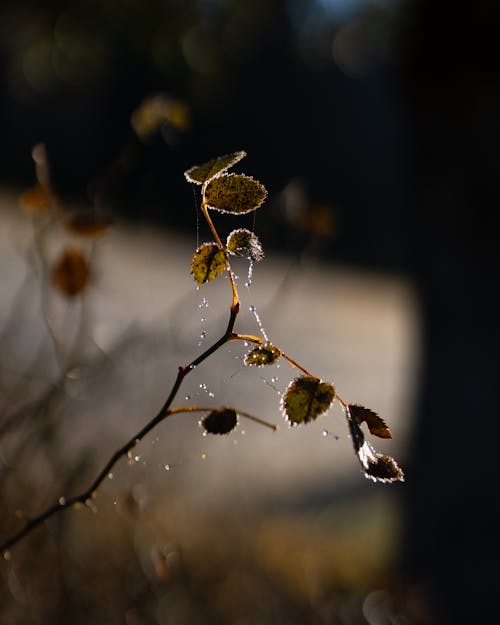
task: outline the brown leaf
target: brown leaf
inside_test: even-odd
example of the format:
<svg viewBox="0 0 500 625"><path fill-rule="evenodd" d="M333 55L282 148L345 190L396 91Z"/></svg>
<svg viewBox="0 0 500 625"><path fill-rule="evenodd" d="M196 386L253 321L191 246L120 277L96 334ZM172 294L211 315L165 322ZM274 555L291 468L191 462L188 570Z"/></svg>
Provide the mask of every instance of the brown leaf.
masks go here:
<svg viewBox="0 0 500 625"><path fill-rule="evenodd" d="M87 237L94 237L105 234L112 222L112 219L107 217L97 215L92 212L77 212L64 219L63 226L68 230L74 234Z"/></svg>
<svg viewBox="0 0 500 625"><path fill-rule="evenodd" d="M258 181L249 176L241 174L220 174L207 182L204 188L204 199L208 207L223 212L234 214L244 214L256 210L264 201L267 196L267 192L264 186Z"/></svg>
<svg viewBox="0 0 500 625"><path fill-rule="evenodd" d="M238 151L233 153L214 158L203 164L194 166L184 172L186 179L190 182L197 184L202 184L213 178L215 176L221 174L245 157L247 152L243 151Z"/></svg>
<svg viewBox="0 0 500 625"><path fill-rule="evenodd" d="M19 204L22 210L29 214L37 215L45 211L50 207L54 200L53 196L46 191L42 186L37 184L33 187L23 192L19 197Z"/></svg>
<svg viewBox="0 0 500 625"><path fill-rule="evenodd" d="M348 404L349 411L354 420L360 425L365 421L367 425L370 433L381 438L393 438L389 428L382 418L376 413L370 409L360 405L354 404Z"/></svg>
<svg viewBox="0 0 500 625"><path fill-rule="evenodd" d="M87 288L90 278L90 268L86 259L80 250L74 247L67 247L54 265L52 272L52 281L54 285L59 292L67 297L74 297L82 292Z"/></svg>
<svg viewBox="0 0 500 625"><path fill-rule="evenodd" d="M234 409L230 408L220 408L212 411L205 417L201 420L200 424L208 433L221 435L226 434L233 430L237 424L237 415Z"/></svg>
<svg viewBox="0 0 500 625"><path fill-rule="evenodd" d="M365 468L365 476L375 481L385 482L404 481L404 476L403 472L394 459L388 455L376 453L374 457L368 458Z"/></svg>

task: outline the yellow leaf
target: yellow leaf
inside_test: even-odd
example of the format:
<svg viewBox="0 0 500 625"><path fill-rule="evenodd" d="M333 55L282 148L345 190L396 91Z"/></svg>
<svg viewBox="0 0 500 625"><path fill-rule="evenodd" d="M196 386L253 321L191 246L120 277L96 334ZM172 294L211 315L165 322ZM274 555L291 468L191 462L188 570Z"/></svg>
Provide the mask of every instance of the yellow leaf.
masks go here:
<svg viewBox="0 0 500 625"><path fill-rule="evenodd" d="M244 362L246 366L262 366L272 364L280 358L281 352L278 348L271 344L266 344L257 347L251 350L246 354Z"/></svg>
<svg viewBox="0 0 500 625"><path fill-rule="evenodd" d="M234 230L228 235L226 245L228 252L235 255L243 256L256 262L260 261L265 257L258 237L251 231L244 228Z"/></svg>
<svg viewBox="0 0 500 625"><path fill-rule="evenodd" d="M244 214L252 211L258 208L263 202L267 196L267 192L265 188L261 183L249 176L237 174L224 174L211 179L206 185L204 191L204 199L208 207L224 212L235 214Z"/></svg>
<svg viewBox="0 0 500 625"><path fill-rule="evenodd" d="M289 384L282 399L282 409L285 416L291 425L295 425L308 422L315 419L328 410L335 397L335 387L330 383L321 381L320 379L310 376L303 375L298 377Z"/></svg>
<svg viewBox="0 0 500 625"><path fill-rule="evenodd" d="M222 273L226 266L226 257L224 251L218 247L217 243L203 243L196 251L192 259L191 272L196 282L200 285L204 283L212 280Z"/></svg>
<svg viewBox="0 0 500 625"><path fill-rule="evenodd" d="M247 155L245 151L238 151L233 153L217 157L201 165L194 166L184 172L186 179L190 182L197 184L202 184L231 167Z"/></svg>

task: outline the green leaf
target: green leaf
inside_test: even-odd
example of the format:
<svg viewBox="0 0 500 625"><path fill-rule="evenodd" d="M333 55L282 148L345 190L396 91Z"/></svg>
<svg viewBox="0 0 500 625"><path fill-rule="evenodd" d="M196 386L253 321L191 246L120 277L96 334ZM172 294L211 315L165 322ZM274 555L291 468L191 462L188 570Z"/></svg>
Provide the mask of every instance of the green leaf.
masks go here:
<svg viewBox="0 0 500 625"><path fill-rule="evenodd" d="M233 430L237 424L237 415L235 410L231 408L219 408L211 412L200 421L200 425L210 434L220 434L218 435L226 434Z"/></svg>
<svg viewBox="0 0 500 625"><path fill-rule="evenodd" d="M244 362L246 366L262 366L272 364L280 358L281 352L278 348L269 343L259 346L251 350L246 354Z"/></svg>
<svg viewBox="0 0 500 625"><path fill-rule="evenodd" d="M265 188L261 183L249 176L238 174L223 174L211 179L206 185L204 191L204 199L208 207L224 212L234 214L244 214L252 211L258 208L263 202L267 196L267 192Z"/></svg>
<svg viewBox="0 0 500 625"><path fill-rule="evenodd" d="M218 247L217 243L203 243L196 251L192 259L191 272L196 282L200 285L204 283L212 280L222 273L226 267L226 257L224 251Z"/></svg>
<svg viewBox="0 0 500 625"><path fill-rule="evenodd" d="M315 419L320 415L326 412L335 398L335 387L330 383L322 381L316 377L303 375L298 377L289 384L282 399L282 410L285 416L291 425L295 425L308 422Z"/></svg>
<svg viewBox="0 0 500 625"><path fill-rule="evenodd" d="M238 151L233 153L217 157L201 165L194 166L184 172L186 179L190 182L197 184L202 184L219 174L225 171L246 156L246 151Z"/></svg>
<svg viewBox="0 0 500 625"><path fill-rule="evenodd" d="M257 262L261 261L265 257L258 237L251 231L244 228L234 230L228 235L227 239L226 246L229 253L245 257Z"/></svg>
<svg viewBox="0 0 500 625"><path fill-rule="evenodd" d="M367 425L370 433L381 438L393 438L389 428L382 418L376 413L370 409L360 405L354 404L349 404L349 410L351 415L360 426L365 421Z"/></svg>

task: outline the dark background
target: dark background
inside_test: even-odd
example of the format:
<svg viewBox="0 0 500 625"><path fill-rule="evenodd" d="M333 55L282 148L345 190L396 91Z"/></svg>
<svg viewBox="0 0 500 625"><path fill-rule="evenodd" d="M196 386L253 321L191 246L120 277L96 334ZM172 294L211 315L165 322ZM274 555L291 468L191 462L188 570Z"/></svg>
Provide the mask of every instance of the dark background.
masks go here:
<svg viewBox="0 0 500 625"><path fill-rule="evenodd" d="M497 383L498 257L497 230L500 110L497 23L486 0L468 4L445 2L252 0L146 1L29 2L4 0L0 9L0 116L2 131L0 183L20 188L34 183L30 148L39 141L46 142L55 186L62 197L81 202L99 202L125 219L149 221L175 229L192 228L193 212L182 174L187 167L216 155L243 148L249 153L242 169L267 182L270 210L258 221L268 244L294 251L316 241L316 252L329 259L406 273L415 280L424 317L424 359L416 438L406 489L406 550L401 563L401 579L415 580L427 593L438 624L488 622L494 618L498 555L497 441L498 435ZM188 107L190 122L187 128L168 127L143 142L131 131L130 114L147 95L158 92L180 99ZM282 229L287 214L285 188L293 181L300 186L306 216L321 206L334 218L334 237L322 237L315 228Z"/></svg>

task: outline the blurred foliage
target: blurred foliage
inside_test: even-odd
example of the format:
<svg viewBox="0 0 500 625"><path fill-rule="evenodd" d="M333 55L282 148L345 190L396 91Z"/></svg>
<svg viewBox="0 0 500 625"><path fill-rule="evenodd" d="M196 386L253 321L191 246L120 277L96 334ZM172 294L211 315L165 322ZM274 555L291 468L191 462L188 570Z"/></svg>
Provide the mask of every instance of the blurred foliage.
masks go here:
<svg viewBox="0 0 500 625"><path fill-rule="evenodd" d="M390 68L400 26L399 4L365 0L338 2L295 0L184 0L91 0L38 2L5 0L0 7L1 119L9 149L0 162L0 179L11 184L27 183L31 167L25 156L38 141L46 142L58 192L114 209L133 219L152 219L176 227L186 227L193 214L176 210L184 193L179 175L195 154L226 153L244 144L252 155L248 164L259 178L268 180L273 196L273 210L262 219L273 243L284 244L280 231L283 212L290 220L290 247L298 240L313 243L313 249L333 253L327 242L336 235L335 254L357 259L370 257L397 262L402 249L398 200L401 192L400 123L390 83ZM302 180L303 200L298 210L291 210L279 193L293 180Z"/></svg>

